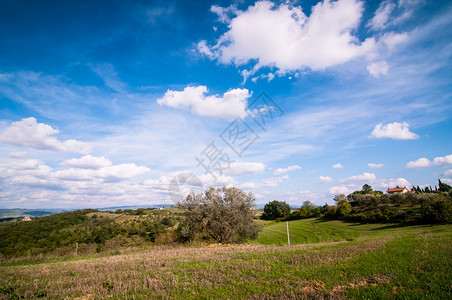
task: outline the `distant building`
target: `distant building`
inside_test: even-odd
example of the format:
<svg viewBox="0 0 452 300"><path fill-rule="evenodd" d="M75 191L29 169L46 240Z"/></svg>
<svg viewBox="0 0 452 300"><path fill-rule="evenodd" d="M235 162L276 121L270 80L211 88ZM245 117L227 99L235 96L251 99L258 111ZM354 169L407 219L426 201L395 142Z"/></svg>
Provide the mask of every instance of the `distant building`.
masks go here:
<svg viewBox="0 0 452 300"><path fill-rule="evenodd" d="M29 216L25 216L22 220L23 221L32 221L30 217Z"/></svg>
<svg viewBox="0 0 452 300"><path fill-rule="evenodd" d="M403 194L410 193L410 191L405 187L401 188L396 188L388 189L386 192L389 194L394 194L398 193Z"/></svg>

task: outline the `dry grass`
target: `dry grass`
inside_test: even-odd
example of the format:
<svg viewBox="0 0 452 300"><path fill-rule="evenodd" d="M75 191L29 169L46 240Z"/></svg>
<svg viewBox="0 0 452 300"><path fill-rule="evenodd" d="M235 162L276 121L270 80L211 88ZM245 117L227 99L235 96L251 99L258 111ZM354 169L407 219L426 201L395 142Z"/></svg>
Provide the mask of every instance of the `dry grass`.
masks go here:
<svg viewBox="0 0 452 300"><path fill-rule="evenodd" d="M451 226L442 227L401 229L395 235L393 229L387 233L358 238L353 241L346 241L286 246L249 244L241 245L228 245L216 244L204 247L155 247L145 252L124 254L70 261L13 266L0 266L0 286L12 286L17 294L26 298L34 298L36 291L45 290L49 299L139 299L162 298L178 299L195 298L250 299L311 299L376 298L400 297L405 298L442 298L452 293L450 268L451 256ZM12 294L0 293L0 299L8 299ZM431 278L444 278L442 282L438 281L427 282Z"/></svg>
<svg viewBox="0 0 452 300"><path fill-rule="evenodd" d="M280 263L287 264L287 268L297 269L309 265L319 266L347 259L360 252L377 249L385 245L386 240L379 240L365 242L358 245L344 245L340 247L321 249L328 246L337 245L345 243L328 243L291 246L233 245L219 245L203 248L182 248L159 250L149 252L125 255L121 255L77 261L61 262L9 267L3 267L0 277L2 282L10 282L26 298L31 298L36 290L45 289L50 298L60 298L62 294L68 297L86 297L82 299L124 298L128 295L138 295L142 292L148 295L159 296L167 296L174 292L195 285L214 288L221 286L227 287L231 282L231 278L242 278L242 283L250 283L262 280L261 275L271 272ZM279 285L287 285L286 278L276 278L273 283ZM105 287L105 282L113 283L112 288Z"/></svg>

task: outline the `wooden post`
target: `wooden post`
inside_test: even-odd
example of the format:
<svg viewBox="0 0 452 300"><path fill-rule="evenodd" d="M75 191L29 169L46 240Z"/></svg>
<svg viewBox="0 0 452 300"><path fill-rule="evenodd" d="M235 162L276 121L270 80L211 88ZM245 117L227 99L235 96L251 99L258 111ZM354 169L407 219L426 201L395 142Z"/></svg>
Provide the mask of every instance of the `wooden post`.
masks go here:
<svg viewBox="0 0 452 300"><path fill-rule="evenodd" d="M288 221L286 221L287 234L288 240L288 244L290 247L290 237L289 232Z"/></svg>

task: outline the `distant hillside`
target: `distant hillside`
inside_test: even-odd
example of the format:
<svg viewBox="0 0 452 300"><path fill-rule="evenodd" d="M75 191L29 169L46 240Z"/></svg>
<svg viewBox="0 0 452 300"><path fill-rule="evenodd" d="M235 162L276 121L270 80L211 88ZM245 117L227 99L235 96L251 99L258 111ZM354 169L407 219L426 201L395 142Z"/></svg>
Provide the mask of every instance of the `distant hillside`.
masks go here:
<svg viewBox="0 0 452 300"><path fill-rule="evenodd" d="M23 209L17 208L15 209L0 209L0 219L14 218L18 218L26 216L37 217L45 216L63 212L66 210L58 209Z"/></svg>

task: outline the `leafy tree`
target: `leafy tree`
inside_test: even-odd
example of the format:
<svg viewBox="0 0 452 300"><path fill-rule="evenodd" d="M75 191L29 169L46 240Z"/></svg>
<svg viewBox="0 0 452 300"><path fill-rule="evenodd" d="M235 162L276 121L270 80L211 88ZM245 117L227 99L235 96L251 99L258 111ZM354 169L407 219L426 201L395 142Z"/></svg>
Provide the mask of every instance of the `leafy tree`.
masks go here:
<svg viewBox="0 0 452 300"><path fill-rule="evenodd" d="M348 198L343 194L336 194L333 199L336 203L337 204L338 204L345 201L346 202L348 202Z"/></svg>
<svg viewBox="0 0 452 300"><path fill-rule="evenodd" d="M362 188L362 192L366 194L371 194L373 191L372 187L370 185L366 184L364 184Z"/></svg>
<svg viewBox="0 0 452 300"><path fill-rule="evenodd" d="M351 211L351 206L349 202L347 201L341 201L337 206L336 213L337 217L342 218L349 214Z"/></svg>
<svg viewBox="0 0 452 300"><path fill-rule="evenodd" d="M257 238L257 235L261 228L258 224L254 222L254 215L255 199L252 193L247 194L238 188L226 188L228 187L216 188L211 187L203 193L197 194L192 192L177 206L185 210L185 219L180 223L179 232L182 240L211 239L222 243L237 242L243 242L252 238Z"/></svg>
<svg viewBox="0 0 452 300"><path fill-rule="evenodd" d="M426 221L436 223L452 223L452 199L440 194L433 195L429 195L430 197L424 200L421 205L422 211L423 216Z"/></svg>
<svg viewBox="0 0 452 300"><path fill-rule="evenodd" d="M286 203L287 202L274 200L275 201L270 202L265 205L263 214L262 214L261 218L267 220L281 219L286 217L290 215L291 211L291 210L290 206Z"/></svg>
<svg viewBox="0 0 452 300"><path fill-rule="evenodd" d="M444 192L448 192L452 190L452 187L450 185L443 183L442 183L440 179L438 179L439 185L439 191Z"/></svg>
<svg viewBox="0 0 452 300"><path fill-rule="evenodd" d="M309 201L304 201L302 207L304 208L309 212L315 211L314 210L318 207Z"/></svg>

